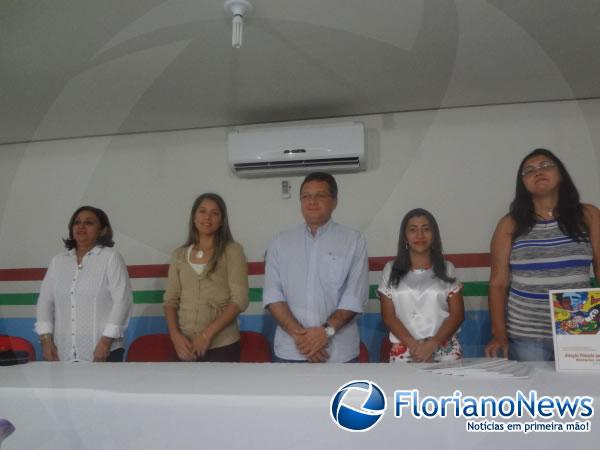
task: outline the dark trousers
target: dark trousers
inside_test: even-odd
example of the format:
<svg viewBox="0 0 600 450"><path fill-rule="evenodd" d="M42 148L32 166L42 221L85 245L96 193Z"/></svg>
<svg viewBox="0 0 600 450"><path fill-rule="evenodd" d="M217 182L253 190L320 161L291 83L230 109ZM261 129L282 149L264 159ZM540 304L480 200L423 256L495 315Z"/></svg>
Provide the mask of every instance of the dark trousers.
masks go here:
<svg viewBox="0 0 600 450"><path fill-rule="evenodd" d="M106 361L107 362L123 362L124 358L125 351L124 348L121 348L111 351Z"/></svg>
<svg viewBox="0 0 600 450"><path fill-rule="evenodd" d="M241 352L241 346L239 340L238 342L225 346L217 348L207 350L204 357L199 358L195 361L202 362L240 362Z"/></svg>

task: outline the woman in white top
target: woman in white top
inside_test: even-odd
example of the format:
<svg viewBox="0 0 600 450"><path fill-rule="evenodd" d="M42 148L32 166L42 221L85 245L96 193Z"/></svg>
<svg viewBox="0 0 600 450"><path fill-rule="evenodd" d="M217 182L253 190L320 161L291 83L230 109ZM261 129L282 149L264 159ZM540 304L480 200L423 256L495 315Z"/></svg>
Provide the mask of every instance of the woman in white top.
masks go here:
<svg viewBox="0 0 600 450"><path fill-rule="evenodd" d="M69 238L64 240L66 251L53 258L42 283L37 305L37 320L34 328L40 339L44 359L48 361L71 360L116 362L124 360L123 337L132 304L132 293L126 265L118 252L114 250L113 233L108 217L101 209L89 206L82 206L75 211L69 222Z"/></svg>
<svg viewBox="0 0 600 450"><path fill-rule="evenodd" d="M385 265L378 291L381 302L381 312L384 323L390 330L389 337L392 344L389 362L402 361L426 362L436 360L452 360L462 358L462 353L456 333L464 318L464 308L461 284L454 277L454 266L443 259L442 246L438 225L431 213L421 208L409 211L403 219L400 230L397 257Z"/></svg>

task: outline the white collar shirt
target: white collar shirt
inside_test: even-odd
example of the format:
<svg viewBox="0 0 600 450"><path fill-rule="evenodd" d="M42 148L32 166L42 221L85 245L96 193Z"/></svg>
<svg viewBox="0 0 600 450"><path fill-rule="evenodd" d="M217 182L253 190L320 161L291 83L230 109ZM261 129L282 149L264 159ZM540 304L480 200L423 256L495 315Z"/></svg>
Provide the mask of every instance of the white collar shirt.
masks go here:
<svg viewBox="0 0 600 450"><path fill-rule="evenodd" d="M330 220L312 235L308 226L303 224L281 233L272 241L267 252L265 278L263 292L263 306L282 301L287 303L294 316L304 328L320 326L338 309L350 310L360 314L368 299L368 262L365 238L361 233L336 223ZM330 356L328 362L346 362L357 357L359 350L359 335L356 317L337 332L335 336L329 340L327 350ZM276 356L286 359L297 360L306 360L305 356L298 351L291 336L278 326L275 333L274 348Z"/></svg>
<svg viewBox="0 0 600 450"><path fill-rule="evenodd" d="M132 305L132 290L126 266L120 254L114 248L97 246L84 255L81 264L77 264L75 250L70 250L56 256L52 259L41 286L37 306L35 330L38 335L53 333L53 338L61 361L71 361L75 360L92 361L95 348L100 338L106 336L114 339L111 350L122 347L124 331L127 325Z"/></svg>

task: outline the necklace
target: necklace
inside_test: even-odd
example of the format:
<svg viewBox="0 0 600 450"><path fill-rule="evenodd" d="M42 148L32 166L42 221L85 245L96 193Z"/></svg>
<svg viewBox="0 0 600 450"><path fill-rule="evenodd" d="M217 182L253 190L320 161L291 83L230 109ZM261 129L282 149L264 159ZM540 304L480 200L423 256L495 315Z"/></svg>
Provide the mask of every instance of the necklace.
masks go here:
<svg viewBox="0 0 600 450"><path fill-rule="evenodd" d="M541 214L536 212L536 215L541 218L544 219L548 218L552 219L554 216L553 210L548 210L550 211L546 211L545 214Z"/></svg>
<svg viewBox="0 0 600 450"><path fill-rule="evenodd" d="M194 252L194 254L197 259L201 259L212 251L212 247L205 250L204 251L201 247L200 249L200 244L196 244L198 245L198 249L197 250L195 245L192 249Z"/></svg>
<svg viewBox="0 0 600 450"><path fill-rule="evenodd" d="M410 269L414 272L418 273L422 273L432 268L432 265L430 264L426 265L428 266L417 267Z"/></svg>

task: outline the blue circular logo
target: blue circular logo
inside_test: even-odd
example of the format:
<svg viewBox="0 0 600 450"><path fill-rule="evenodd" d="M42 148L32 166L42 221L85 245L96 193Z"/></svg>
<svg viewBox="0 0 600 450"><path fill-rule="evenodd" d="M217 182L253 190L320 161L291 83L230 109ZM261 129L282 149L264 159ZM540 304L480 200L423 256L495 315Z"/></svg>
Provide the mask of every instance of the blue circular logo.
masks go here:
<svg viewBox="0 0 600 450"><path fill-rule="evenodd" d="M330 411L333 421L342 429L353 432L362 432L367 431L374 427L384 414L386 407L386 398L382 389L376 383L366 380L354 380L347 384L341 386L332 398L330 406Z"/></svg>

